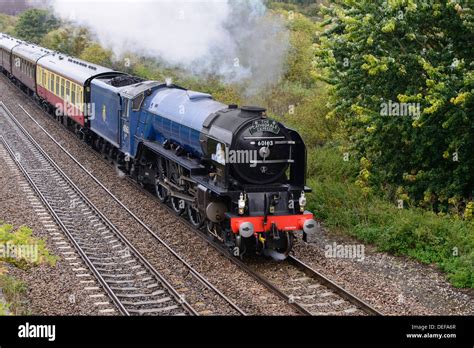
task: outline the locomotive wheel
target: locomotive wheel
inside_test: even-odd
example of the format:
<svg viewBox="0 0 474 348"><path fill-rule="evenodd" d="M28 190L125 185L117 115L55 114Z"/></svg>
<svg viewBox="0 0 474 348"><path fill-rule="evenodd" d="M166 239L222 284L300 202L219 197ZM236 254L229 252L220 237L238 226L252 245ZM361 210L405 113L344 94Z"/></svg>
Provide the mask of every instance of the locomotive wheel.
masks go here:
<svg viewBox="0 0 474 348"><path fill-rule="evenodd" d="M189 204L187 209L188 215L189 220L191 223L195 228L201 228L204 222L204 219L202 215L198 209L193 206L194 205Z"/></svg>
<svg viewBox="0 0 474 348"><path fill-rule="evenodd" d="M282 258L283 257L286 258L289 254L293 247L294 241L294 237L292 233L284 233L283 236L284 234L283 240L284 238L284 245L280 246L282 247L276 249L276 252L280 254Z"/></svg>
<svg viewBox="0 0 474 348"><path fill-rule="evenodd" d="M156 195L160 201L160 202L165 203L168 199L169 197L168 190L157 181L159 180L155 180L155 191Z"/></svg>
<svg viewBox="0 0 474 348"><path fill-rule="evenodd" d="M170 201L172 209L174 210L177 215L181 215L185 210L186 207L185 206L183 207L184 200L183 202L183 200L176 197L171 197L171 201Z"/></svg>
<svg viewBox="0 0 474 348"><path fill-rule="evenodd" d="M169 198L169 193L167 189L162 185L159 183L159 179L163 180L166 176L166 172L165 169L166 167L164 161L160 158L158 161L157 167L158 175L156 179L155 180L155 192L157 196L162 203L165 203Z"/></svg>

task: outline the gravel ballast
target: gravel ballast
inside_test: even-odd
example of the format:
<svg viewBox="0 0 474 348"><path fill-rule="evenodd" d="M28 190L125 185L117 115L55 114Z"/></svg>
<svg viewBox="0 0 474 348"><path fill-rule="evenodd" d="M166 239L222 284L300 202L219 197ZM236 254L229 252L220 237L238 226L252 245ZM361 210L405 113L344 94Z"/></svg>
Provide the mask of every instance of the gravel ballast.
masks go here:
<svg viewBox="0 0 474 348"><path fill-rule="evenodd" d="M355 295L363 299L380 311L387 315L474 315L474 289L457 289L450 285L443 274L433 265L425 265L405 257L398 257L377 251L373 246L364 245L364 258L340 258L326 257L326 250L328 245L354 246L362 244L358 241L345 235L338 235L329 232L323 228L316 238L314 243L307 244L299 240L294 249L295 256Z"/></svg>

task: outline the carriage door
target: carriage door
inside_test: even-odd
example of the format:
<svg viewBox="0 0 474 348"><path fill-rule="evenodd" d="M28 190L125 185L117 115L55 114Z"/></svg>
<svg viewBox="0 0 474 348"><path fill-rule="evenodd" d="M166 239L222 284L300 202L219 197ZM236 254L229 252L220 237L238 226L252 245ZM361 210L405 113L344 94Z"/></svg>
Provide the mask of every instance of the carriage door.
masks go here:
<svg viewBox="0 0 474 348"><path fill-rule="evenodd" d="M121 148L124 153L130 153L130 107L131 103L129 99L125 98L122 98L121 124Z"/></svg>

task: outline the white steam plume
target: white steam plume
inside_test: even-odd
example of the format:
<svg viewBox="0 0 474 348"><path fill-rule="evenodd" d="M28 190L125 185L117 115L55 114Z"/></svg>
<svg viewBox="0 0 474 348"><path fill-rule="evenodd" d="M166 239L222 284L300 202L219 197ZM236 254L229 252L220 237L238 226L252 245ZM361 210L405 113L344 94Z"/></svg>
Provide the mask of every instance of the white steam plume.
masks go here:
<svg viewBox="0 0 474 348"><path fill-rule="evenodd" d="M156 58L170 66L176 66L198 76L209 74L215 75L227 82L248 82L250 94L277 82L282 74L288 48L288 33L284 23L279 17L270 14L261 0L97 0L50 0L55 13L59 17L87 27L96 35L101 44L113 50L117 57L131 51L147 57Z"/></svg>

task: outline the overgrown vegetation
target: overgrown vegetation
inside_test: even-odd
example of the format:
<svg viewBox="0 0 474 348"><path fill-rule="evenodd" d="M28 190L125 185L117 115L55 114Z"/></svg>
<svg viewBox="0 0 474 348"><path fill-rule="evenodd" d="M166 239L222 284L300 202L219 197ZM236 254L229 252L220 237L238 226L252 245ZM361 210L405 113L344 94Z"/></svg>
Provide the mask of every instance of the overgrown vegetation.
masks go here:
<svg viewBox="0 0 474 348"><path fill-rule="evenodd" d="M149 79L164 80L168 78L185 87L210 93L223 103L258 104L266 106L270 114L301 132L308 147L308 184L315 190L310 196L310 206L331 230L349 234L382 250L439 265L454 286L474 288L474 223L472 219L474 180L473 132L472 13L464 1L439 1L423 2L411 0L369 1L338 0L329 8L324 8L328 1L285 0L268 2L268 7L286 20L290 32L291 48L286 65L286 73L277 85L250 97L245 92L245 85L225 85L211 76L205 79L192 76L177 69L170 69L151 59L143 58L131 52L122 57L114 57L112 52L94 42L93 37L85 28L77 28L65 23L29 40L39 39L44 46ZM388 101L420 104L420 115L415 117L381 116L381 104ZM21 28L28 22L20 19L15 30L29 33ZM452 161L455 152L459 161Z"/></svg>
<svg viewBox="0 0 474 348"><path fill-rule="evenodd" d="M8 313L15 315L28 315L25 303L25 293L27 289L27 285L22 281L18 280L7 274L7 269L6 265L9 264L24 270L45 263L53 266L56 264L58 257L50 254L46 247L45 241L32 236L32 230L25 225L15 230L12 225L6 224L0 224L0 287L7 301L7 304L0 303L0 315L4 315Z"/></svg>
<svg viewBox="0 0 474 348"><path fill-rule="evenodd" d="M4 250L5 252L0 253L0 260L15 265L16 267L24 269L44 263L50 264L52 266L56 265L57 257L50 254L46 247L45 241L32 236L32 230L26 226L22 226L16 230L14 230L13 226L8 224L0 225L0 245ZM10 248L13 252L9 253Z"/></svg>
<svg viewBox="0 0 474 348"><path fill-rule="evenodd" d="M15 279L15 278L5 274L0 274L0 287L7 301L7 304L0 303L0 316L9 314L14 315L29 315L27 308L26 310L26 305L25 294L27 289L27 285L22 281Z"/></svg>
<svg viewBox="0 0 474 348"><path fill-rule="evenodd" d="M0 13L0 32L4 33L11 34L14 32L15 24L16 26L17 17L11 16L4 14Z"/></svg>
<svg viewBox="0 0 474 348"><path fill-rule="evenodd" d="M332 143L313 149L309 157L309 184L313 189L310 198L310 207L331 231L343 232L353 236L366 243L377 245L379 250L390 252L397 255L407 255L428 264L435 263L448 274L448 278L453 285L460 287L474 287L474 222L450 216L440 216L431 211L424 210L420 208L400 209L391 202L373 193L366 193L362 187L356 185L359 163L354 158L344 162L342 151Z"/></svg>

